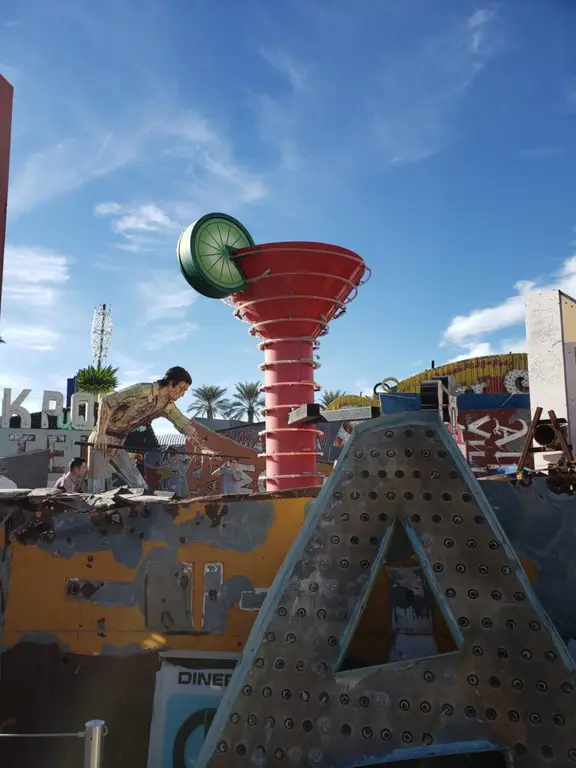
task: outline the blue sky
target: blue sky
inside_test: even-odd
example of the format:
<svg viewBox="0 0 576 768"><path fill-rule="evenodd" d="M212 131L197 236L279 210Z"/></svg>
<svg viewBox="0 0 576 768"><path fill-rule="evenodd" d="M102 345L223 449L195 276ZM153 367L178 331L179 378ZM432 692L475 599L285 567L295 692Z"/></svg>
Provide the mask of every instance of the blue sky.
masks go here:
<svg viewBox="0 0 576 768"><path fill-rule="evenodd" d="M576 7L567 0L505 0L499 3L440 0L281 0L137 0L5 0L0 11L0 72L16 86L4 302L0 328L8 343L1 349L0 386L29 387L38 398L46 388L63 389L66 378L91 360L89 336L93 306L103 301L113 306L115 328L109 356L125 383L153 378L175 363L188 367L196 384L256 380L261 357L246 329L222 303L195 296L179 274L174 250L180 230L204 213L218 209L239 217L257 242L291 239L324 240L360 252L374 273L371 280L322 343L319 383L355 393L388 376L405 377L435 361L524 348L523 295L537 288L559 286L576 295L576 46Z"/></svg>

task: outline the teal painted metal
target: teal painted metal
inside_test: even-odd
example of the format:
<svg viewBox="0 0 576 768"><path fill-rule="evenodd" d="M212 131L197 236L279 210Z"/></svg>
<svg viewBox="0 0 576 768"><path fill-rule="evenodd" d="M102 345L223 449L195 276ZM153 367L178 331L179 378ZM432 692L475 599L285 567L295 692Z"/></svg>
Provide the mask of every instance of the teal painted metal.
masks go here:
<svg viewBox="0 0 576 768"><path fill-rule="evenodd" d="M221 213L212 213L204 216L187 228L180 236L177 247L177 255L182 274L191 287L199 293L210 298L224 298L244 289L246 285L246 278L234 259L234 250L245 248L254 244L252 237L242 224L231 216Z"/></svg>

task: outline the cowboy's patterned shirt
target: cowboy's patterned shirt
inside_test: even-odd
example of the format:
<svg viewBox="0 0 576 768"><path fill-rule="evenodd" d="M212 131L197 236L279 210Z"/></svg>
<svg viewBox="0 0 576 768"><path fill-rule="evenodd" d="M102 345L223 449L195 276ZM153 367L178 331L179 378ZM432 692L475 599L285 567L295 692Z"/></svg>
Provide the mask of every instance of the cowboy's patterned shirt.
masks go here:
<svg viewBox="0 0 576 768"><path fill-rule="evenodd" d="M158 383L146 384L140 383L107 395L102 400L110 410L110 416L106 429L106 435L118 438L124 438L139 427L148 424L155 419L162 417L167 418L180 432L185 427L190 424L190 420L178 409L170 397L169 387L160 387Z"/></svg>

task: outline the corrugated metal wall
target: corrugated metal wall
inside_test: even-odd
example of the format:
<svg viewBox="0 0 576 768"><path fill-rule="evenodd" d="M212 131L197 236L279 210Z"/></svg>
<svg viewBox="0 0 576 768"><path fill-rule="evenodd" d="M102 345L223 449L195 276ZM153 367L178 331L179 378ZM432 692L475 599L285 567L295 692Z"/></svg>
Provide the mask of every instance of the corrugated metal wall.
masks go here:
<svg viewBox="0 0 576 768"><path fill-rule="evenodd" d="M13 93L12 86L0 74L0 310L2 297L2 283L4 264L5 235L6 227L7 205L9 170L10 144L11 136Z"/></svg>
<svg viewBox="0 0 576 768"><path fill-rule="evenodd" d="M528 356L524 353L511 353L511 354L480 357L450 363L433 369L429 369L421 373L401 381L397 388L397 392L410 392L419 393L421 382L435 376L450 375L455 377L459 386L471 386L479 382L485 382L486 386L483 390L482 394L502 394L506 392L504 385L504 377L512 371L528 371Z"/></svg>

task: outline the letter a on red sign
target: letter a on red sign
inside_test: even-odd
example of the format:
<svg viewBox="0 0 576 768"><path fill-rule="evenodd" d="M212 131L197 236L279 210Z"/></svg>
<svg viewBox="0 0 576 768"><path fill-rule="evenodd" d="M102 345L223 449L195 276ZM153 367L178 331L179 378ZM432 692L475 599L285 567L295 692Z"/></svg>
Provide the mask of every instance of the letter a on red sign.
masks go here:
<svg viewBox="0 0 576 768"><path fill-rule="evenodd" d="M437 757L433 766L452 765L447 756L493 751L485 765L576 766L576 703L574 667L567 650L535 596L517 558L477 482L453 440L435 413L411 413L381 418L357 427L335 470L320 493L266 599L197 762L197 768L272 766L316 766L328 768L392 764Z"/></svg>

